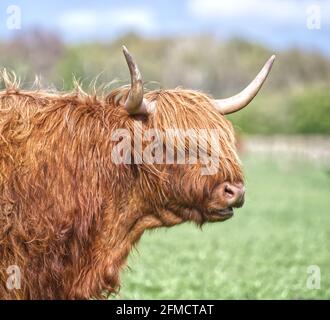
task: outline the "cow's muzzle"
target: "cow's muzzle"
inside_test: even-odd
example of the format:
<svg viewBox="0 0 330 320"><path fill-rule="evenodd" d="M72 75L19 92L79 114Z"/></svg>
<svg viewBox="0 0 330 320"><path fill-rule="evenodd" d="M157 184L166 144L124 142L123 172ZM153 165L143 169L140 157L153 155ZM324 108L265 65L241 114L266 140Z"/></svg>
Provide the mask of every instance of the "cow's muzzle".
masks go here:
<svg viewBox="0 0 330 320"><path fill-rule="evenodd" d="M220 190L219 191L222 198L227 204L228 207L234 207L238 208L243 206L244 202L245 194L245 188L243 183L235 183L225 182L220 186Z"/></svg>

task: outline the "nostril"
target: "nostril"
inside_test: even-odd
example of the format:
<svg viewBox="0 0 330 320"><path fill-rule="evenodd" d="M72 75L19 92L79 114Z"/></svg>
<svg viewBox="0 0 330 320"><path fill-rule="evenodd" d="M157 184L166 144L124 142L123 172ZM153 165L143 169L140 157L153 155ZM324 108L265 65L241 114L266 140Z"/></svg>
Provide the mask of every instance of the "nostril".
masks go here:
<svg viewBox="0 0 330 320"><path fill-rule="evenodd" d="M230 198L234 196L235 194L233 189L227 184L226 184L224 188L224 192L226 197L230 197Z"/></svg>

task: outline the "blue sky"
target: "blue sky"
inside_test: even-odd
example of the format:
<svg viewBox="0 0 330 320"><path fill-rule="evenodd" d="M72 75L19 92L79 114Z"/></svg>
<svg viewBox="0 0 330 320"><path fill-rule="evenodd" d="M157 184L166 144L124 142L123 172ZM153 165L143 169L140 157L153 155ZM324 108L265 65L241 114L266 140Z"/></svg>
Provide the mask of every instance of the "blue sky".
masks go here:
<svg viewBox="0 0 330 320"><path fill-rule="evenodd" d="M178 35L183 36L205 33L211 33L223 39L235 36L240 36L249 40L260 42L277 50L295 46L309 50L319 50L330 56L330 0L185 0L177 1L153 0L132 1L96 0L92 1L82 0L60 0L49 2L38 0L1 0L0 7L0 39L8 39L18 33L34 27L44 28L57 32L67 41L74 42L96 40L107 41L119 36L124 33L132 30L144 36L155 37ZM6 23L9 16L6 11L9 5L17 5L21 10L21 30L9 30ZM320 10L320 29L308 29L307 24L316 5Z"/></svg>

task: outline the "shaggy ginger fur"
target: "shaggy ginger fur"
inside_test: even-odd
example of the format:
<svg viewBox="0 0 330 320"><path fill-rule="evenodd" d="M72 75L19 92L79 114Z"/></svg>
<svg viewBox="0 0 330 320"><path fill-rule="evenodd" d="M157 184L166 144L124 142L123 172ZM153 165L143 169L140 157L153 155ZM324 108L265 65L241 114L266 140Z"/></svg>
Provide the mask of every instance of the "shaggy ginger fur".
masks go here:
<svg viewBox="0 0 330 320"><path fill-rule="evenodd" d="M234 147L235 142L231 124L221 115L214 111L209 97L201 93L187 90L161 90L148 92L144 96L151 101L156 101L157 110L154 115L148 117L131 117L121 106L128 93L127 87L114 90L105 100L80 93L52 94L42 91L22 91L6 79L7 89L0 93L0 299L76 299L101 298L104 292L116 293L119 287L119 274L133 245L137 242L145 230L163 226L167 227L187 221L195 221L198 225L210 220L207 213L211 206L224 205L211 198L214 186L224 181L243 181L242 172ZM134 121L140 121L144 128L156 128L163 130L169 128L214 128L219 130L222 155L219 173L211 176L200 176L198 165L116 165L112 163L110 155L115 142L110 140L111 132L117 128L133 130ZM21 272L21 289L8 290L6 286L8 275L6 270L9 265L17 265Z"/></svg>

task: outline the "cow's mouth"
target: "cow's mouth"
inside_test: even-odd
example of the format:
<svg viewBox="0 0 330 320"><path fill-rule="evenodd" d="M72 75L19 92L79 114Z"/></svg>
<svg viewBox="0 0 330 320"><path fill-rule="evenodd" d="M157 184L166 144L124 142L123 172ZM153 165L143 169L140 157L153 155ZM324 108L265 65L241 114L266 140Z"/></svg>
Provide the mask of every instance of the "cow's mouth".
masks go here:
<svg viewBox="0 0 330 320"><path fill-rule="evenodd" d="M217 209L209 211L207 215L209 221L213 222L218 221L223 221L228 219L232 217L234 213L234 211L232 207L227 207L229 208L221 209Z"/></svg>

